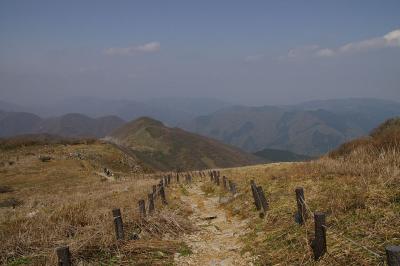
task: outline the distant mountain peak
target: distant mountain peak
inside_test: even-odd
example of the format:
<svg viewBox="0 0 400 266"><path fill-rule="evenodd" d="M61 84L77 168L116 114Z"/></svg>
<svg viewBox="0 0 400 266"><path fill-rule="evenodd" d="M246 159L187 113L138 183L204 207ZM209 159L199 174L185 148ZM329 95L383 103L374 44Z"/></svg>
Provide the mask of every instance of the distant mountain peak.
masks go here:
<svg viewBox="0 0 400 266"><path fill-rule="evenodd" d="M221 167L229 167L250 164L262 161L255 156L228 145L212 139L188 132L176 127L172 128L166 126L159 121L148 117L141 117L126 124L117 129L113 132L106 139L125 148L130 149L135 156L146 162L149 168L165 170L170 170L178 168L195 169Z"/></svg>
<svg viewBox="0 0 400 266"><path fill-rule="evenodd" d="M164 126L164 124L160 121L147 116L142 116L128 123L137 124L142 124L147 125L145 124L151 125Z"/></svg>

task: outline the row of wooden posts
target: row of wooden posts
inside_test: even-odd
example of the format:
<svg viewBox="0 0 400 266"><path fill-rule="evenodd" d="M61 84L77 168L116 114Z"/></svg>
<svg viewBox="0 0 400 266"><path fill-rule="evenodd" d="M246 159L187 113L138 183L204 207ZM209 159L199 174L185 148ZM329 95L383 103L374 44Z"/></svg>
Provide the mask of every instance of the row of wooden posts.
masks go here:
<svg viewBox="0 0 400 266"><path fill-rule="evenodd" d="M146 204L144 199L138 200L138 206L140 217L143 218L153 213L155 209L155 201L159 196L163 205L167 205L166 190L172 179L172 173L162 177L158 185L153 185L152 190L148 195L147 213L146 210ZM314 259L319 260L327 251L327 247L326 234L327 230L326 221L326 214L323 212L314 212L314 238L311 243L311 247L313 251ZM260 212L260 217L265 217L269 208L269 204L262 187L257 185L252 179L250 185L256 209ZM304 191L303 187L297 187L295 191L297 210L295 214L295 222L303 226L308 218L307 211L307 206L305 200ZM220 177L220 172L216 170L208 171L210 177L210 181L218 186L222 185L224 189L228 189L234 196L237 192L237 184L224 176ZM389 245L385 248L387 263L390 266L400 266L400 246ZM112 209L115 228L116 239L120 240L125 238L122 217L120 209ZM67 266L71 265L71 256L68 246L63 246L56 249L56 253L58 258L58 266ZM192 182L192 173L187 173L183 175L187 184ZM180 184L180 174L176 172L176 182ZM200 171L197 173L204 179L205 173Z"/></svg>
<svg viewBox="0 0 400 266"><path fill-rule="evenodd" d="M160 198L163 205L168 205L166 194L166 189L170 184L172 180L172 174L169 174L162 177L157 185L153 185L150 193L148 193L147 210L146 209L146 203L144 199L138 200L138 209L140 218L142 219L149 215L153 214L155 210L155 202L157 198ZM115 229L116 240L123 240L125 237L124 226L122 217L121 210L117 208L112 210L112 212ZM71 266L71 254L68 246L62 246L55 249L58 260L58 266ZM184 174L185 182L190 184L192 181L192 177L193 173L189 172ZM177 171L175 178L176 178L176 183L180 183L180 175ZM197 172L200 176L204 176L205 174L201 172ZM132 239L138 239L134 235Z"/></svg>
<svg viewBox="0 0 400 266"><path fill-rule="evenodd" d="M311 247L313 251L314 258L317 262L327 251L327 245L326 234L327 230L326 221L326 214L323 212L317 212L319 211L313 213L314 219L314 238L311 242ZM297 187L295 191L297 210L294 216L295 218L295 222L303 226L308 217L307 212L307 206L305 201L304 190L302 187ZM255 206L258 211L261 211L262 216L265 216L268 208L268 202L265 197L264 193L261 186L257 186L253 180L251 180L250 183L251 188ZM390 266L400 266L400 246L389 245L385 247L387 263Z"/></svg>
<svg viewBox="0 0 400 266"><path fill-rule="evenodd" d="M210 181L214 183L218 186L222 185L224 189L228 189L234 196L237 192L237 187L236 183L230 180L225 176L222 177L222 179L220 179L220 172L216 170L211 170L213 171L209 171Z"/></svg>

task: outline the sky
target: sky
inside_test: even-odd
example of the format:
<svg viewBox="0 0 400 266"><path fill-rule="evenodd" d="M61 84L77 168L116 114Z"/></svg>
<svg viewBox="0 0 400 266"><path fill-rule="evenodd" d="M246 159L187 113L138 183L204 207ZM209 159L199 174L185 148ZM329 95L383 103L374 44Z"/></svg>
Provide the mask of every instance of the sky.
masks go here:
<svg viewBox="0 0 400 266"><path fill-rule="evenodd" d="M367 0L304 1L300 0L253 1L206 1L175 0L95 1L45 1L1 0L0 5L0 99L20 104L39 104L56 101L72 97L92 97L135 100L157 97L209 97L246 105L287 104L316 99L356 97L373 97L400 101L400 0L371 1Z"/></svg>

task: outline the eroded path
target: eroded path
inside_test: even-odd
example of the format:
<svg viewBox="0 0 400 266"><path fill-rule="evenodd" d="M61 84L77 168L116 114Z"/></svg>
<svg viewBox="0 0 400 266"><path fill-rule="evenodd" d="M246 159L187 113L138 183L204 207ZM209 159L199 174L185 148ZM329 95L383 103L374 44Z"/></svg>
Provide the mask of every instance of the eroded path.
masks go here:
<svg viewBox="0 0 400 266"><path fill-rule="evenodd" d="M188 196L182 196L181 199L192 207L193 213L190 217L194 225L198 226L198 231L189 235L185 235L183 239L191 249L192 255L182 256L176 253L175 260L176 265L253 265L253 259L249 253L240 254L242 246L240 238L246 231L248 221L229 216L225 210L220 207L219 197L207 197L197 184L193 184L192 187L187 188L188 192Z"/></svg>

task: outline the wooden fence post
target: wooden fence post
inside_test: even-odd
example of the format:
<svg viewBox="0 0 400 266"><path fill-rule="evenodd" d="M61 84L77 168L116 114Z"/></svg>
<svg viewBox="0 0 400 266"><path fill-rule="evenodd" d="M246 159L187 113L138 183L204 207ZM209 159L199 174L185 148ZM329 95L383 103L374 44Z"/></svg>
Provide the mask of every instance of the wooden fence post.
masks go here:
<svg viewBox="0 0 400 266"><path fill-rule="evenodd" d="M227 187L227 180L226 176L223 176L222 179L223 184L223 188L226 189Z"/></svg>
<svg viewBox="0 0 400 266"><path fill-rule="evenodd" d="M149 193L148 196L148 213L151 214L154 212L154 196L153 196L154 194L153 193Z"/></svg>
<svg viewBox="0 0 400 266"><path fill-rule="evenodd" d="M322 212L315 212L314 214L315 230L315 237L311 244L313 251L314 255L314 259L317 261L318 260L324 255L327 250L326 235L326 214Z"/></svg>
<svg viewBox="0 0 400 266"><path fill-rule="evenodd" d="M262 212L262 215L260 216L265 216L269 207L269 205L264 192L262 187L261 186L257 186L256 188L258 196L259 196Z"/></svg>
<svg viewBox="0 0 400 266"><path fill-rule="evenodd" d="M57 247L55 250L58 258L58 262L57 265L60 266L68 266L72 265L71 260L71 255L68 246L60 246L62 247Z"/></svg>
<svg viewBox="0 0 400 266"><path fill-rule="evenodd" d="M157 194L161 196L161 187L163 187L163 185L162 184L158 184L158 189Z"/></svg>
<svg viewBox="0 0 400 266"><path fill-rule="evenodd" d="M145 218L146 216L146 214L145 201L142 199L138 201L139 211L140 216L141 218Z"/></svg>
<svg viewBox="0 0 400 266"><path fill-rule="evenodd" d="M229 182L230 192L234 195L235 195L237 191L236 186L237 185L233 182L229 180Z"/></svg>
<svg viewBox="0 0 400 266"><path fill-rule="evenodd" d="M252 181L251 179L250 183L252 192L255 205L257 210L259 211L261 208L261 203L259 194L257 190L257 187L253 179Z"/></svg>
<svg viewBox="0 0 400 266"><path fill-rule="evenodd" d="M124 239L124 234L123 223L121 215L120 209L113 209L112 211L114 219L115 228L116 236L117 240Z"/></svg>
<svg viewBox="0 0 400 266"><path fill-rule="evenodd" d="M114 218L117 217L121 217L121 213L120 209L113 209L112 212Z"/></svg>
<svg viewBox="0 0 400 266"><path fill-rule="evenodd" d="M166 205L167 205L167 203L165 191L163 186L161 186L160 189L160 194L162 201L163 204Z"/></svg>
<svg viewBox="0 0 400 266"><path fill-rule="evenodd" d="M237 192L237 187L236 183L233 183L233 191L234 189L233 193L236 194Z"/></svg>
<svg viewBox="0 0 400 266"><path fill-rule="evenodd" d="M385 247L386 254L387 258L387 262L388 266L400 266L400 246L399 246L390 245Z"/></svg>
<svg viewBox="0 0 400 266"><path fill-rule="evenodd" d="M216 185L219 186L220 184L220 179L218 175L216 178Z"/></svg>
<svg viewBox="0 0 400 266"><path fill-rule="evenodd" d="M152 188L153 199L156 198L157 194L157 186L155 185L153 185Z"/></svg>
<svg viewBox="0 0 400 266"><path fill-rule="evenodd" d="M307 218L307 213L305 204L305 200L304 191L302 187L297 187L295 190L297 206L297 212L295 215L295 219L298 224L303 225L305 221Z"/></svg>

